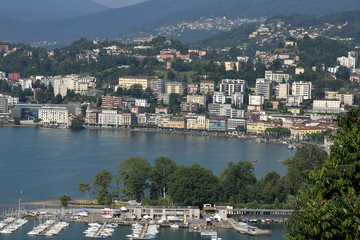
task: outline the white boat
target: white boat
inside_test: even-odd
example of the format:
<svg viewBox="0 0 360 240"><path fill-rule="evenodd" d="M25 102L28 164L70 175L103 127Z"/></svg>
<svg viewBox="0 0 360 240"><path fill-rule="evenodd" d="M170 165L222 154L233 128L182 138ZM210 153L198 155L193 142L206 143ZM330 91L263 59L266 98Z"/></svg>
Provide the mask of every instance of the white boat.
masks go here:
<svg viewBox="0 0 360 240"><path fill-rule="evenodd" d="M179 225L175 224L170 224L170 227L173 228L179 228Z"/></svg>

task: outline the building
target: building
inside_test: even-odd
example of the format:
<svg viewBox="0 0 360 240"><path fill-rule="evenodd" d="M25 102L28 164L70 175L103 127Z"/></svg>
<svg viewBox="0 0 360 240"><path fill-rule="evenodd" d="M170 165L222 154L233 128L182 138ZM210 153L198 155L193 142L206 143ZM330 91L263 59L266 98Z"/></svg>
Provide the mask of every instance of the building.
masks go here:
<svg viewBox="0 0 360 240"><path fill-rule="evenodd" d="M150 87L153 91L155 95L156 94L158 95L162 93L165 93L165 80L161 79L151 79L150 82Z"/></svg>
<svg viewBox="0 0 360 240"><path fill-rule="evenodd" d="M85 122L90 125L94 125L98 124L99 119L99 115L101 112L101 110L95 109L91 109L89 106L86 111L86 115Z"/></svg>
<svg viewBox="0 0 360 240"><path fill-rule="evenodd" d="M8 113L8 100L6 96L4 96L0 95L0 113Z"/></svg>
<svg viewBox="0 0 360 240"><path fill-rule="evenodd" d="M200 84L200 93L205 95L212 94L214 93L215 89L215 82L213 81L201 81Z"/></svg>
<svg viewBox="0 0 360 240"><path fill-rule="evenodd" d="M303 96L303 98L304 100L311 99L311 90L312 86L311 82L293 82L292 85L292 95L295 96Z"/></svg>
<svg viewBox="0 0 360 240"><path fill-rule="evenodd" d="M68 110L64 107L49 107L45 106L47 107L43 107L38 110L38 118L41 119L41 123L45 125L57 125L66 126L66 128L69 124Z"/></svg>
<svg viewBox="0 0 360 240"><path fill-rule="evenodd" d="M306 126L302 125L300 126L294 126L290 128L290 134L292 138L297 138L302 139L306 136L311 134L323 132L327 130L332 129L329 125L325 126Z"/></svg>
<svg viewBox="0 0 360 240"><path fill-rule="evenodd" d="M249 120L247 123L247 133L258 134L263 134L267 128L273 128L277 127L277 124L273 122L269 121L265 121Z"/></svg>
<svg viewBox="0 0 360 240"><path fill-rule="evenodd" d="M110 96L103 96L102 99L102 103L101 107L104 108L123 108L123 99L122 97Z"/></svg>
<svg viewBox="0 0 360 240"><path fill-rule="evenodd" d="M190 103L198 103L199 105L206 106L206 96L200 95L187 95L187 102Z"/></svg>
<svg viewBox="0 0 360 240"><path fill-rule="evenodd" d="M350 106L354 104L354 94L346 93L344 93L342 94L337 91L325 91L325 99L335 99L339 100L346 105L350 105Z"/></svg>
<svg viewBox="0 0 360 240"><path fill-rule="evenodd" d="M234 93L231 97L231 104L233 104L238 107L239 107L244 104L244 94L242 93Z"/></svg>
<svg viewBox="0 0 360 240"><path fill-rule="evenodd" d="M142 90L144 90L149 87L151 87L151 85L152 79L148 77L142 76L121 76L123 77L119 77L119 87L128 89L133 85L138 84L142 86Z"/></svg>
<svg viewBox="0 0 360 240"><path fill-rule="evenodd" d="M107 109L103 109L98 115L98 124L102 126L113 126L117 127L123 125L123 121L122 114L117 111L118 110Z"/></svg>
<svg viewBox="0 0 360 240"><path fill-rule="evenodd" d="M290 90L290 84L288 83L279 83L276 88L276 98L279 99L286 99L289 94Z"/></svg>
<svg viewBox="0 0 360 240"><path fill-rule="evenodd" d="M358 52L353 51L349 51L351 52L348 52L348 57L342 56L343 57L338 57L337 60L341 66L345 66L347 68L356 68L358 63Z"/></svg>
<svg viewBox="0 0 360 240"><path fill-rule="evenodd" d="M300 95L300 96L289 95L288 97L287 95L286 102L286 106L301 106L299 105L303 102L304 98L304 97Z"/></svg>
<svg viewBox="0 0 360 240"><path fill-rule="evenodd" d="M200 107L199 103L183 102L181 102L180 105L181 111L184 112L197 112L199 109L199 105Z"/></svg>
<svg viewBox="0 0 360 240"><path fill-rule="evenodd" d="M270 81L263 78L258 78L257 80L256 78L256 83L255 94L258 95L262 95L266 98L264 99L270 99L271 95L272 95L271 92L272 88L271 87L271 83Z"/></svg>
<svg viewBox="0 0 360 240"><path fill-rule="evenodd" d="M224 62L225 70L226 71L236 71L236 72L240 71L240 64L239 62L227 61L228 62Z"/></svg>
<svg viewBox="0 0 360 240"><path fill-rule="evenodd" d="M306 70L302 67L299 67L295 68L295 75L299 75L304 73L305 71Z"/></svg>
<svg viewBox="0 0 360 240"><path fill-rule="evenodd" d="M135 99L135 107L140 107L138 106L142 107L146 107L148 106L148 102L147 99Z"/></svg>
<svg viewBox="0 0 360 240"><path fill-rule="evenodd" d="M237 129L237 127L242 127L246 132L246 125L247 119L243 118L230 118L229 120L228 118L227 125L227 130L232 131L236 131Z"/></svg>
<svg viewBox="0 0 360 240"><path fill-rule="evenodd" d="M206 117L205 115L187 115L186 118L186 127L187 129L196 130L204 130L208 129L209 121Z"/></svg>
<svg viewBox="0 0 360 240"><path fill-rule="evenodd" d="M32 89L32 80L30 79L22 79L19 81L21 86L23 90L28 89Z"/></svg>
<svg viewBox="0 0 360 240"><path fill-rule="evenodd" d="M186 125L186 119L178 117L171 117L169 123L169 128L181 129L185 129Z"/></svg>
<svg viewBox="0 0 360 240"><path fill-rule="evenodd" d="M195 95L199 93L200 85L197 83L190 83L192 84L188 84L187 90L187 94L190 95Z"/></svg>
<svg viewBox="0 0 360 240"><path fill-rule="evenodd" d="M9 76L9 80L14 81L19 81L20 77L20 73L9 73L8 78Z"/></svg>
<svg viewBox="0 0 360 240"><path fill-rule="evenodd" d="M166 93L170 95L170 94L174 93L176 94L183 95L187 87L187 83L179 82L169 82L167 83L166 84Z"/></svg>
<svg viewBox="0 0 360 240"><path fill-rule="evenodd" d="M314 100L313 103L313 112L322 113L339 113L344 111L344 108L341 107L341 101L336 99L334 100L327 99L323 100Z"/></svg>
<svg viewBox="0 0 360 240"><path fill-rule="evenodd" d="M64 98L67 94L67 90L71 90L78 94L86 94L88 91L88 84L82 82L80 77L78 75L72 74L71 75L61 76L59 76L55 77L54 82L53 89L54 87L54 94L55 96L59 94Z"/></svg>
<svg viewBox="0 0 360 240"><path fill-rule="evenodd" d="M219 117L210 117L209 120L209 131L226 131L227 129L227 118Z"/></svg>
<svg viewBox="0 0 360 240"><path fill-rule="evenodd" d="M263 105L265 101L265 96L261 95L249 95L249 105L255 105L260 106L258 105Z"/></svg>
<svg viewBox="0 0 360 240"><path fill-rule="evenodd" d="M290 80L291 76L291 75L282 71L265 71L265 79L272 81L270 82L284 83L288 82Z"/></svg>
<svg viewBox="0 0 360 240"><path fill-rule="evenodd" d="M123 113L122 116L122 125L127 126L134 126L136 123L136 119L135 114L131 113Z"/></svg>
<svg viewBox="0 0 360 240"><path fill-rule="evenodd" d="M219 115L223 114L227 112L230 112L231 115L231 104L218 104L214 103L212 104L208 104L208 106L209 114L215 116L221 116Z"/></svg>
<svg viewBox="0 0 360 240"><path fill-rule="evenodd" d="M244 93L245 90L246 80L236 79L224 79L221 81L220 88L220 92L223 92L226 96L230 96L235 93L237 92Z"/></svg>
<svg viewBox="0 0 360 240"><path fill-rule="evenodd" d="M131 206L127 207L127 211L123 213L123 218L131 220L132 219L144 219L144 216L148 216L152 219L158 220L159 219L167 219L170 221L179 221L183 222L186 215L186 219L200 219L200 210L198 207L188 206L174 206L170 207L156 206Z"/></svg>
<svg viewBox="0 0 360 240"><path fill-rule="evenodd" d="M213 97L213 103L225 104L226 102L226 97L225 93L221 92L214 92Z"/></svg>
<svg viewBox="0 0 360 240"><path fill-rule="evenodd" d="M141 114L145 112L145 108L142 106L136 106L131 108L131 113L134 113L136 115Z"/></svg>

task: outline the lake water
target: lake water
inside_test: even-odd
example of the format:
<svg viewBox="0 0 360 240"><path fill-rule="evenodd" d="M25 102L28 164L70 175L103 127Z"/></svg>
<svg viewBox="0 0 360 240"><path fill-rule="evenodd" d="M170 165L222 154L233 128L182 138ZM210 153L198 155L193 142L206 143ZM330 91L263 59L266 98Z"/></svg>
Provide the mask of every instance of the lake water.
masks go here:
<svg viewBox="0 0 360 240"><path fill-rule="evenodd" d="M257 159L255 163L255 173L258 179L262 177L272 170L276 171L281 175L286 174L286 168L282 165L281 161L292 156L294 152L288 149L286 145L282 145L259 143L233 138L206 136L182 135L135 132L125 131L95 130L86 130L78 132L73 132L69 130L22 127L18 128L10 127L0 127L0 205L17 202L20 197L25 202L48 200L55 200L64 194L68 194L74 199L83 197L77 189L77 182L87 182L92 183L94 175L104 169L109 170L116 174L118 164L128 158L137 156L146 158L150 163L154 163L154 159L161 156L169 157L178 165L190 165L197 163L206 168L212 170L214 174L219 175L222 169L226 168L228 161L250 161Z"/></svg>
<svg viewBox="0 0 360 240"><path fill-rule="evenodd" d="M281 175L286 174L286 169L280 161L293 156L294 152L287 149L287 146L281 145L258 143L239 139L208 136L199 136L166 134L103 130L89 130L78 132L74 132L67 130L18 127L1 127L0 132L0 205L16 207L19 197L24 202L55 200L64 194L68 194L74 199L84 197L77 189L77 182L88 182L92 183L94 175L104 169L110 170L115 173L120 162L128 158L136 156L147 158L150 163L154 163L154 159L161 156L169 157L178 165L190 165L196 163L211 170L217 175L226 167L229 161L251 161L256 159L255 168L255 174L259 179L273 169ZM183 229L162 229L157 239L163 240L168 239L201 239L200 234L191 233ZM73 223L55 239L85 239L82 233L86 228L86 224L78 223ZM39 237L29 236L25 234L33 227L34 223L29 223L13 235L0 235L0 240L34 239ZM219 235L223 240L238 239L252 239L253 237L241 235L231 230L220 230ZM255 238L258 240L267 239L282 239L281 235L284 231L283 225L271 226L273 232L271 236ZM120 227L111 239L125 239L125 235L131 232L128 227Z"/></svg>

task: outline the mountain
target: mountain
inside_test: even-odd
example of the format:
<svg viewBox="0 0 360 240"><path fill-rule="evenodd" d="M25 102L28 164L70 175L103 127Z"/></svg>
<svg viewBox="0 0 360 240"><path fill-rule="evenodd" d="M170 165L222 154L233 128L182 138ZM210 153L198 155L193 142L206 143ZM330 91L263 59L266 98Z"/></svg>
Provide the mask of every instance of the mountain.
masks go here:
<svg viewBox="0 0 360 240"><path fill-rule="evenodd" d="M132 5L136 5L135 4L147 1L148 0L90 0L99 4L101 4L111 8L119 8Z"/></svg>
<svg viewBox="0 0 360 240"><path fill-rule="evenodd" d="M109 8L100 4L93 2L89 0L60 0L62 1L54 0L0 0L0 16L7 17L15 19L30 20L52 19L61 18L65 18L83 15L108 10Z"/></svg>
<svg viewBox="0 0 360 240"><path fill-rule="evenodd" d="M254 0L150 0L131 6L109 10L72 18L41 21L41 20L26 21L14 20L15 16L3 16L0 20L0 39L8 40L14 42L31 42L47 40L48 41L56 41L60 44L67 44L82 37L93 39L97 37L101 39L106 38L113 38L125 33L135 33L140 31L147 32L153 32L156 27L179 23L183 21L196 20L201 18L220 17L226 16L228 18L249 18L270 17L277 14L290 13L313 14L319 15L327 13L332 13L347 10L360 10L360 1L355 0ZM31 0L34 1L45 1L49 4L56 0ZM27 1L25 0L0 0L1 1ZM87 1L85 0L65 0L68 1ZM203 38L209 37L206 33ZM191 38L185 41L193 41ZM202 36L198 36L197 40Z"/></svg>

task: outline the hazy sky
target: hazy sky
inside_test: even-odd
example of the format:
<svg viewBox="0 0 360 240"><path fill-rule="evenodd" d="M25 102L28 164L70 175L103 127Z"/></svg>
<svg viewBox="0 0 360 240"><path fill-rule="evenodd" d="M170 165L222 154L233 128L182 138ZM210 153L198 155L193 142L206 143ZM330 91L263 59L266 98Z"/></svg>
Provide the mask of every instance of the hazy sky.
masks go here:
<svg viewBox="0 0 360 240"><path fill-rule="evenodd" d="M148 1L146 0L90 0L92 1L109 7L114 8L118 8L122 7L136 4L141 2Z"/></svg>

